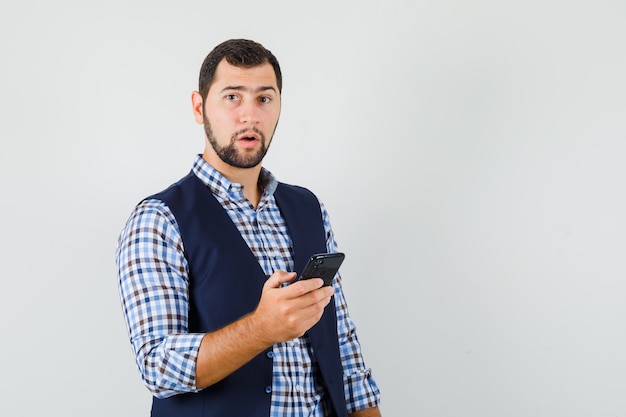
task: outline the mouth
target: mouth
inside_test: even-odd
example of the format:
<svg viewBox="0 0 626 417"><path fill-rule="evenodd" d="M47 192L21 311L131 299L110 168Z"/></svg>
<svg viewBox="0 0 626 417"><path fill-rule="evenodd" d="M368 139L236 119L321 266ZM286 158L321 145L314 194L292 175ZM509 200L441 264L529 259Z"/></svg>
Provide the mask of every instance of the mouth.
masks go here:
<svg viewBox="0 0 626 417"><path fill-rule="evenodd" d="M238 139L241 141L248 142L252 142L258 140L258 138L254 136L245 136Z"/></svg>
<svg viewBox="0 0 626 417"><path fill-rule="evenodd" d="M251 149L256 147L261 141L261 135L256 132L252 130L248 130L240 133L241 135L235 136L236 142L245 148L249 148Z"/></svg>
<svg viewBox="0 0 626 417"><path fill-rule="evenodd" d="M263 136L262 133L255 128L250 128L252 129L247 129L240 131L233 135L236 141L249 144L261 141Z"/></svg>

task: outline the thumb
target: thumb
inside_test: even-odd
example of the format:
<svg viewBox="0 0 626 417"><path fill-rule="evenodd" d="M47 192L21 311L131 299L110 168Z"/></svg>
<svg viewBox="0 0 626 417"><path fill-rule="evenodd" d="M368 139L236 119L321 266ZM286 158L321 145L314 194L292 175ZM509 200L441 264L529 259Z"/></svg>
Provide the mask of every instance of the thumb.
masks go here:
<svg viewBox="0 0 626 417"><path fill-rule="evenodd" d="M277 270L267 280L265 285L271 288L279 288L283 283L288 282L294 279L297 273L293 272L288 272L281 270Z"/></svg>

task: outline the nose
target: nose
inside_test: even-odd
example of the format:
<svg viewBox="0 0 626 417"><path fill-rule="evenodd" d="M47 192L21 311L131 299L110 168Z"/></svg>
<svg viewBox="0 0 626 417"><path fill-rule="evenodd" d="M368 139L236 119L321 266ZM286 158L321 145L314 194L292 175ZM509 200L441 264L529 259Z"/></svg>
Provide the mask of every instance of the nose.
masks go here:
<svg viewBox="0 0 626 417"><path fill-rule="evenodd" d="M239 114L240 122L244 124L257 124L259 121L259 116L258 109L254 102L249 101L246 103L242 103L240 107L240 112Z"/></svg>

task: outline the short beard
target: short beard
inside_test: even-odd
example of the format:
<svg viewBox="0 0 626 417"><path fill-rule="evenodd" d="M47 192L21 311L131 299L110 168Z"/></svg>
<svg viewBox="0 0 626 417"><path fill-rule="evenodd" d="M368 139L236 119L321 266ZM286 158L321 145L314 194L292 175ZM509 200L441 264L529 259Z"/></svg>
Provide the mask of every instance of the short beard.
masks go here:
<svg viewBox="0 0 626 417"><path fill-rule="evenodd" d="M254 126L237 132L232 135L230 144L223 146L219 145L214 135L209 121L204 113L203 118L204 128L207 139L218 156L222 161L231 166L238 168L251 168L256 166L261 163L269 148L269 144L266 145L266 140L265 136L259 129ZM239 153L235 146L236 138L246 131L251 131L257 134L259 137L261 147L255 154L249 154Z"/></svg>

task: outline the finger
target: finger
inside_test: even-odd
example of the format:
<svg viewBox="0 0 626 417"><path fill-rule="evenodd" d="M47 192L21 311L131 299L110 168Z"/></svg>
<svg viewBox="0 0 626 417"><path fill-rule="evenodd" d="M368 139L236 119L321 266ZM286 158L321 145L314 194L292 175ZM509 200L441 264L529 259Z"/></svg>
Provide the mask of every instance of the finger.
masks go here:
<svg viewBox="0 0 626 417"><path fill-rule="evenodd" d="M288 282L294 279L296 275L295 272L289 272L278 270L267 279L266 285L271 288L279 288L283 283Z"/></svg>
<svg viewBox="0 0 626 417"><path fill-rule="evenodd" d="M323 278L319 278L315 277L317 278L312 278L301 281L304 285L306 289L306 293L323 287L324 283Z"/></svg>
<svg viewBox="0 0 626 417"><path fill-rule="evenodd" d="M294 293L296 297L303 295L316 290L322 287L324 283L321 278L310 278L308 279L301 280L294 283L289 286Z"/></svg>

